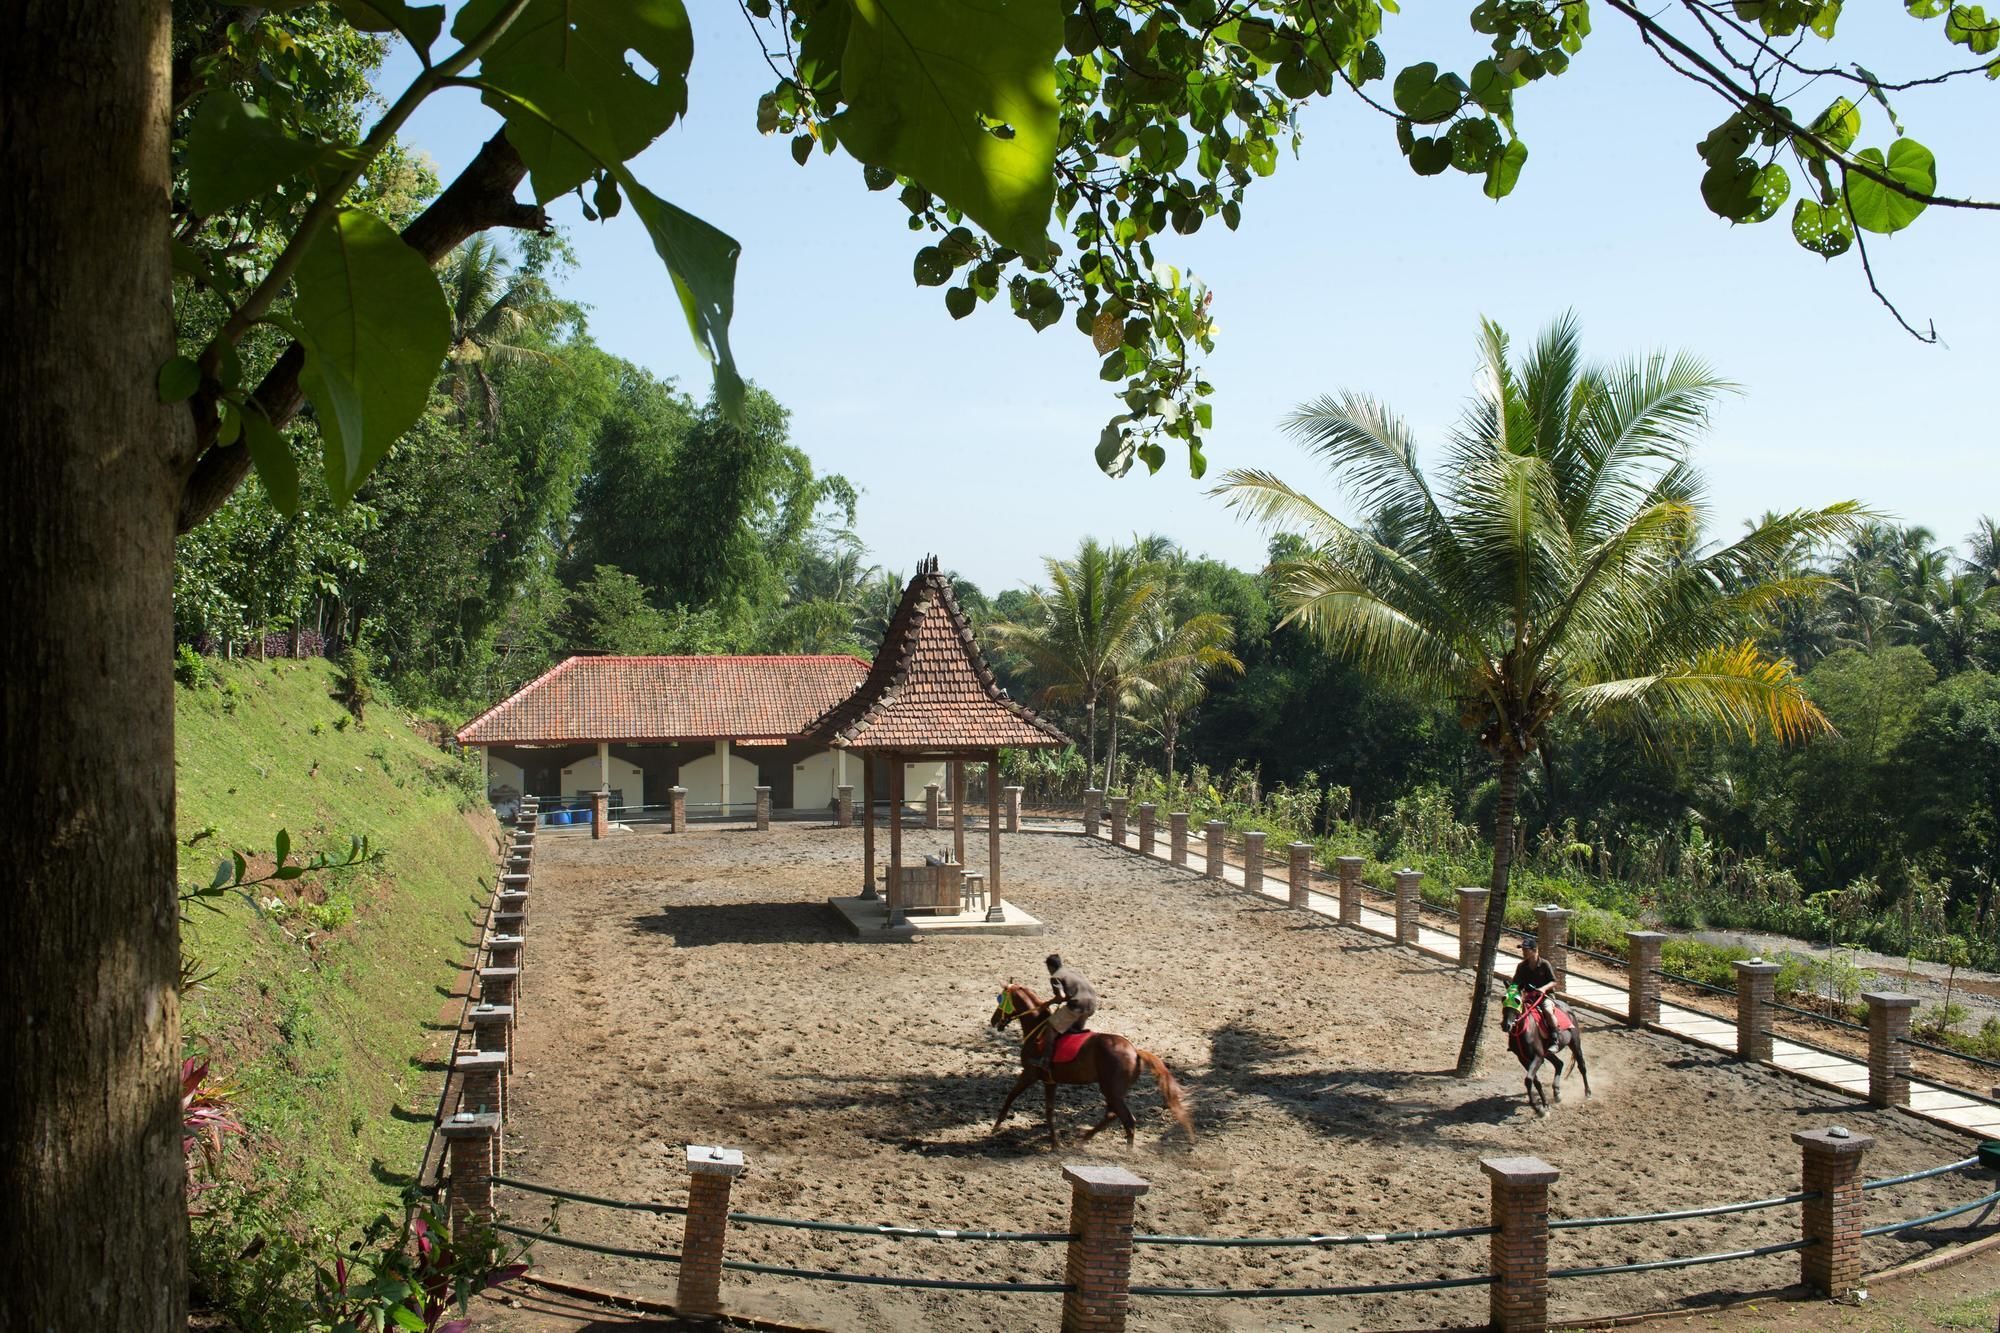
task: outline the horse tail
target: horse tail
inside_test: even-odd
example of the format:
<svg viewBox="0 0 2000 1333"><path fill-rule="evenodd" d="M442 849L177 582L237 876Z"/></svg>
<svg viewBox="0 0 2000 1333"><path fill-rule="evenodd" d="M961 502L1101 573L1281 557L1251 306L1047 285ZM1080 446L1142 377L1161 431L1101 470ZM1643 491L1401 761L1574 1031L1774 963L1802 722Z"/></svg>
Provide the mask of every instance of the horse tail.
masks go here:
<svg viewBox="0 0 2000 1333"><path fill-rule="evenodd" d="M1179 1085L1163 1061L1150 1051L1134 1047L1135 1054L1150 1072L1161 1090L1166 1109L1184 1131L1192 1146L1196 1137L1192 1120Z"/></svg>
<svg viewBox="0 0 2000 1333"><path fill-rule="evenodd" d="M1582 1029L1580 1025L1572 1026L1572 1049L1577 1069L1583 1081L1585 1096L1589 1097L1591 1093L1582 1040Z"/></svg>

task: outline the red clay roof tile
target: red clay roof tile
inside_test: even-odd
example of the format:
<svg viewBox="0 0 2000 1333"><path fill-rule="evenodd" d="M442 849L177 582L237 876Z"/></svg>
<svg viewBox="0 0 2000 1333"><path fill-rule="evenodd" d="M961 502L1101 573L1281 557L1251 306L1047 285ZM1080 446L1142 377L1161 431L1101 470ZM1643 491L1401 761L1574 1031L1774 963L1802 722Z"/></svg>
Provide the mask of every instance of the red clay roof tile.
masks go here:
<svg viewBox="0 0 2000 1333"><path fill-rule="evenodd" d="M796 738L831 705L850 694L866 676L869 665L850 655L810 656L571 657L464 726L456 735L462 744L541 744L609 741L652 742Z"/></svg>

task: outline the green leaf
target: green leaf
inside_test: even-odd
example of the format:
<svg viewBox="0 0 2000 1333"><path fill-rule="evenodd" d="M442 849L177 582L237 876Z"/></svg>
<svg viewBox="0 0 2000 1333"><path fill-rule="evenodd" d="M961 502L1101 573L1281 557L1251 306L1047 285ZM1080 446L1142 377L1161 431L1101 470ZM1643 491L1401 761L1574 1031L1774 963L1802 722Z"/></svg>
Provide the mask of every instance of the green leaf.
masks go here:
<svg viewBox="0 0 2000 1333"><path fill-rule="evenodd" d="M558 71L569 76L576 96L553 98L545 108L564 129L572 117L587 116L590 123L576 137L589 144L601 139L615 161L628 161L651 143L687 108L687 72L694 52L692 34L682 0L531 0L480 61L480 78L510 89L519 88L531 101L549 97L549 82L534 78L537 71ZM590 155L537 119L505 104L488 101L508 119L508 136L530 167L537 200L544 203L581 185L597 168ZM471 0L453 22L453 36L468 40L496 19L508 0ZM634 54L658 71L657 82L635 69L627 54Z"/></svg>
<svg viewBox="0 0 2000 1333"><path fill-rule="evenodd" d="M1945 13L1949 6L1949 0L1905 0L1906 11L1912 16L1921 20L1928 20Z"/></svg>
<svg viewBox="0 0 2000 1333"><path fill-rule="evenodd" d="M1740 158L1715 164L1703 176L1700 187L1703 199L1713 212L1733 222L1748 224L1762 223L1774 215L1790 193L1789 175L1776 162L1760 168L1752 159Z"/></svg>
<svg viewBox="0 0 2000 1333"><path fill-rule="evenodd" d="M630 171L620 166L615 173L671 275L697 346L714 367L716 399L726 417L740 419L745 388L736 368L729 342L729 326L733 313L734 277L741 244L718 229L654 195L631 176Z"/></svg>
<svg viewBox="0 0 2000 1333"><path fill-rule="evenodd" d="M1981 6L1955 5L1950 11L1946 25L1946 37L1951 43L1965 46L1975 54L1991 54L2000 44L2000 22L1989 18Z"/></svg>
<svg viewBox="0 0 2000 1333"><path fill-rule="evenodd" d="M1891 234L1908 226L1927 208L1924 202L1910 198L1853 171L1846 174L1845 187L1854 225L1872 233ZM1885 158L1880 149L1866 148L1855 155L1857 159L1910 188L1928 194L1936 190L1935 159L1927 148L1907 137L1894 140Z"/></svg>
<svg viewBox="0 0 2000 1333"><path fill-rule="evenodd" d="M1439 137L1420 137L1413 140L1409 155L1410 164L1417 174L1427 176L1440 174L1451 165L1451 149L1446 139Z"/></svg>
<svg viewBox="0 0 2000 1333"><path fill-rule="evenodd" d="M419 1314L405 1305L389 1306L389 1319L399 1328L409 1333L426 1333L425 1321Z"/></svg>
<svg viewBox="0 0 2000 1333"><path fill-rule="evenodd" d="M421 416L450 341L450 317L441 289L428 264L380 218L359 209L342 209L306 246L297 269L294 314L304 333L307 355L300 381L320 414L328 486L337 503L345 503L395 440Z"/></svg>
<svg viewBox="0 0 2000 1333"><path fill-rule="evenodd" d="M977 303L977 297L973 291L965 287L952 287L945 292L945 304L948 312L954 320L962 319L972 313Z"/></svg>
<svg viewBox="0 0 2000 1333"><path fill-rule="evenodd" d="M1837 151L1844 152L1851 147L1861 129L1862 119L1857 105L1848 98L1842 97L1837 99L1816 118L1811 127L1812 131ZM1807 145L1800 145L1806 155L1816 156L1818 151Z"/></svg>
<svg viewBox="0 0 2000 1333"><path fill-rule="evenodd" d="M1404 68L1397 76L1391 88L1395 105L1410 118L1421 123L1434 123L1446 119L1457 111L1465 99L1465 86L1454 73L1439 77L1438 68L1433 62L1424 62Z"/></svg>
<svg viewBox="0 0 2000 1333"><path fill-rule="evenodd" d="M840 66L844 110L831 120L844 146L861 161L917 180L976 221L1003 244L1030 257L1047 251L1046 228L1055 197L1054 162L1059 132L1054 63L1062 41L1064 5L1058 0L1015 0L1008 4L945 5L929 0L851 0L850 32Z"/></svg>
<svg viewBox="0 0 2000 1333"><path fill-rule="evenodd" d="M231 860L224 859L219 861L209 886L211 891L219 890L231 882L235 875L234 864Z"/></svg>
<svg viewBox="0 0 2000 1333"><path fill-rule="evenodd" d="M1515 188L1528 156L1528 149L1523 141L1517 139L1511 142L1494 157L1488 169L1483 191L1488 197L1497 200L1503 198Z"/></svg>
<svg viewBox="0 0 2000 1333"><path fill-rule="evenodd" d="M1829 260L1845 252L1852 245L1853 231L1842 207L1837 203L1830 206L1808 199L1800 199L1795 207L1792 222L1794 240L1802 247Z"/></svg>
<svg viewBox="0 0 2000 1333"><path fill-rule="evenodd" d="M421 53L426 53L441 31L445 10L443 4L413 7L400 0L334 0L334 4L352 27L365 32L398 32Z"/></svg>
<svg viewBox="0 0 2000 1333"><path fill-rule="evenodd" d="M281 829L275 834L273 856L275 861L281 865L288 859L290 848L289 830Z"/></svg>
<svg viewBox="0 0 2000 1333"><path fill-rule="evenodd" d="M176 403L188 400L198 389L201 382L201 371L194 361L182 355L175 355L162 364L157 373L156 380L159 399L163 403Z"/></svg>
<svg viewBox="0 0 2000 1333"><path fill-rule="evenodd" d="M935 246L925 246L916 253L913 263L913 277L919 286L939 286L949 281L953 271L952 264L941 249Z"/></svg>
<svg viewBox="0 0 2000 1333"><path fill-rule="evenodd" d="M270 191L273 187L309 171L325 154L325 144L295 138L262 106L246 102L226 86L206 97L196 111L187 140L188 203L197 214L211 216Z"/></svg>
<svg viewBox="0 0 2000 1333"><path fill-rule="evenodd" d="M242 412L242 438L274 509L287 518L297 513L299 505L299 478L296 461L285 437L253 403Z"/></svg>
<svg viewBox="0 0 2000 1333"><path fill-rule="evenodd" d="M1491 159L1501 146L1500 128L1493 120L1481 118L1461 120L1454 123L1446 135L1453 167L1468 174L1476 174L1486 170Z"/></svg>

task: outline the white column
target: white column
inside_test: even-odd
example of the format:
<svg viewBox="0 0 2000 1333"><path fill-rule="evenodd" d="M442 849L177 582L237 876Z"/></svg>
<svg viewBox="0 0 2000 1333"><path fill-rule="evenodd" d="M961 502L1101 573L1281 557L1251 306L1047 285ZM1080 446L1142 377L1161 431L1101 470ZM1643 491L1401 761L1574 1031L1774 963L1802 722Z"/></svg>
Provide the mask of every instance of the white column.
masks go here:
<svg viewBox="0 0 2000 1333"><path fill-rule="evenodd" d="M610 748L608 742L598 742L598 758L600 774L600 779L598 790L609 790L610 774Z"/></svg>
<svg viewBox="0 0 2000 1333"><path fill-rule="evenodd" d="M490 762L491 758L490 746L479 746L482 768L483 796L489 800L492 787Z"/></svg>
<svg viewBox="0 0 2000 1333"><path fill-rule="evenodd" d="M835 786L849 785L849 781L847 773L847 751L845 747L837 747L833 751L836 762Z"/></svg>
<svg viewBox="0 0 2000 1333"><path fill-rule="evenodd" d="M719 798L726 816L731 799L730 776L730 743L726 740L716 740L715 751L720 763L720 777Z"/></svg>

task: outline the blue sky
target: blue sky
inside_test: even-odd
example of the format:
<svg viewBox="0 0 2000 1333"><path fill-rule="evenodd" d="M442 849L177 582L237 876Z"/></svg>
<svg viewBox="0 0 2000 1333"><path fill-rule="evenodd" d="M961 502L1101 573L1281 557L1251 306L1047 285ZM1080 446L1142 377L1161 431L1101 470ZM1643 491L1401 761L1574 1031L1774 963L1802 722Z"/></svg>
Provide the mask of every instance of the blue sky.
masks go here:
<svg viewBox="0 0 2000 1333"><path fill-rule="evenodd" d="M1933 209L1910 230L1870 245L1879 278L1916 324L1935 319L1944 347L1917 344L1872 300L1852 254L1829 265L1795 247L1784 213L1760 228L1729 228L1701 205L1694 144L1724 115L1720 101L1662 67L1609 12L1570 73L1524 91L1519 122L1533 154L1515 194L1495 205L1459 173L1421 180L1400 159L1389 125L1350 97L1311 106L1300 156L1249 190L1242 227L1159 241L1159 253L1212 286L1220 338L1206 375L1217 387L1210 478L1234 466L1266 467L1330 501L1338 491L1280 432L1292 406L1322 392L1358 387L1394 405L1425 439L1440 439L1470 391L1478 317L1490 314L1522 341L1566 308L1578 311L1590 353L1606 361L1661 347L1696 351L1745 390L1725 405L1702 452L1718 532L1762 511L1857 497L1956 542L1978 514L2000 512L1992 374L2000 353L1991 264L2000 236L1996 216ZM793 440L863 491L858 528L877 560L900 571L929 551L991 591L1037 578L1042 556L1070 551L1080 535L1164 531L1190 550L1255 568L1264 539L1228 514L1176 457L1158 475L1105 479L1091 458L1101 424L1117 407L1087 341L1066 320L1038 335L997 302L956 323L909 275L917 244L893 193L869 194L845 154L794 165L784 141L755 133L755 101L772 80L734 3L694 0L696 42L689 115L634 164L642 181L743 242L733 336L740 367L793 411ZM555 207L581 261L569 284L601 345L703 394L708 376L643 231L631 217L587 224L569 200ZM1908 131L1938 154L1944 192L2000 197L1999 88L1980 79L1897 104ZM1955 63L1936 23L1918 25L1881 1L1849 8L1836 52L1892 78ZM1485 42L1464 27L1465 0L1414 0L1386 36L1391 68L1423 57L1470 64ZM449 179L496 125L470 94L453 93L423 107L407 133ZM1870 104L1860 143L1887 146L1886 118ZM414 66L399 56L383 69L380 87L397 89ZM1831 90L1801 93L1794 109L1816 112Z"/></svg>

